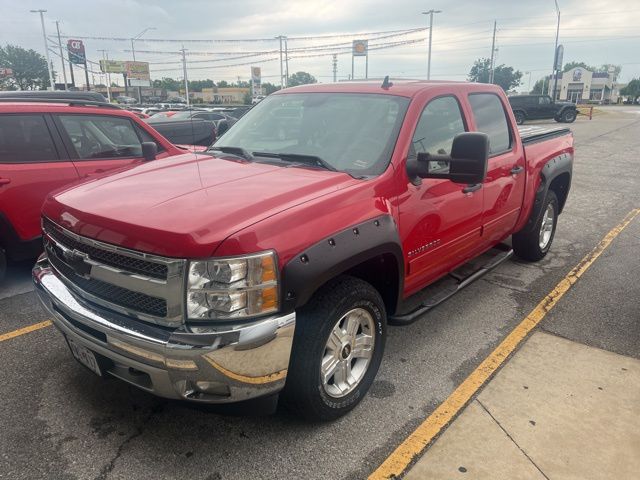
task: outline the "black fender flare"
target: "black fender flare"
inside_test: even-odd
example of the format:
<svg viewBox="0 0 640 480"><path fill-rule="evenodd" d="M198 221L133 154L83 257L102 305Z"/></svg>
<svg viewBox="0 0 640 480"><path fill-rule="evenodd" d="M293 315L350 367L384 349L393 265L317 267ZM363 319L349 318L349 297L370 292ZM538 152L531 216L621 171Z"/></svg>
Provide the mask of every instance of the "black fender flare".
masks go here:
<svg viewBox="0 0 640 480"><path fill-rule="evenodd" d="M340 231L310 246L295 256L284 265L282 273L282 288L281 293L283 312L289 312L306 304L318 289L332 279L363 263L378 257L391 255L395 259L399 276L397 284L398 291L396 303L402 299L404 272L404 258L397 228L393 217L389 215L380 215Z"/></svg>
<svg viewBox="0 0 640 480"><path fill-rule="evenodd" d="M572 176L573 156L569 153L563 153L551 159L545 164L540 173L541 181L539 186L534 195L534 203L526 225L518 232L530 233L533 229L542 213L542 209L548 190L554 179L565 173L569 173L569 184L566 189L569 190ZM560 204L560 214L565 203Z"/></svg>

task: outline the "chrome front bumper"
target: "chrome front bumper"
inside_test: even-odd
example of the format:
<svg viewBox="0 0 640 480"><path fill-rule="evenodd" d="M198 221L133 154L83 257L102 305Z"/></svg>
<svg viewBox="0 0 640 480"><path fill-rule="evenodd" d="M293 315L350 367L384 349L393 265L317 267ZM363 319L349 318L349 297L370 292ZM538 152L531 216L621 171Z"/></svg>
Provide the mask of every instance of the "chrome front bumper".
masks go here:
<svg viewBox="0 0 640 480"><path fill-rule="evenodd" d="M36 263L32 275L41 302L50 313L54 324L63 334L98 355L106 373L162 397L212 403L225 403L241 401L278 392L284 387L293 338L296 317L294 313L260 319L252 323L216 327L200 333L189 332L184 326L174 330L143 322L93 305L75 295L54 273L47 259L44 255Z"/></svg>

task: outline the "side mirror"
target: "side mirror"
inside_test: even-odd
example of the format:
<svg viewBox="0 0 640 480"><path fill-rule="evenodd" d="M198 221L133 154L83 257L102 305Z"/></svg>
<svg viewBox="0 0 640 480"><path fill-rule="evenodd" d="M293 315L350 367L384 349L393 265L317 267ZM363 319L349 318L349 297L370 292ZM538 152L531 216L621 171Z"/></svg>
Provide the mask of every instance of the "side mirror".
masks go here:
<svg viewBox="0 0 640 480"><path fill-rule="evenodd" d="M465 132L458 135L454 138L450 155L434 155L427 153L419 153L416 159L408 160L407 167L409 177L414 184L422 178L429 178L448 179L455 183L466 184L475 184L482 183L486 177L489 152L489 139L486 134L477 132Z"/></svg>
<svg viewBox="0 0 640 480"><path fill-rule="evenodd" d="M155 160L157 156L158 148L156 142L142 142L141 145L143 158L147 161Z"/></svg>

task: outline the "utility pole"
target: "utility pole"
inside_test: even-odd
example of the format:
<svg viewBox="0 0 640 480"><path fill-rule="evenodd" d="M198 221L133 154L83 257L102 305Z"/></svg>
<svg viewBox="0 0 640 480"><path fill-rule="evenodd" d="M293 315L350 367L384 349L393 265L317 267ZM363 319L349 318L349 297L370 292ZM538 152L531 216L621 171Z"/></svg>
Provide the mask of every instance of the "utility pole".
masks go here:
<svg viewBox="0 0 640 480"><path fill-rule="evenodd" d="M66 73L64 57L62 46L60 33L59 26L59 21L55 21L56 25L58 41L59 51L60 53L62 70L64 82L64 90L68 90L67 78Z"/></svg>
<svg viewBox="0 0 640 480"><path fill-rule="evenodd" d="M136 40L142 37L147 31L152 30L156 30L156 27L148 27L134 37L131 38L131 46L133 59L134 63L136 60L135 53L134 40ZM141 104L142 102L142 97L141 86L137 86L138 94L138 100Z"/></svg>
<svg viewBox="0 0 640 480"><path fill-rule="evenodd" d="M494 71L495 51L495 47L496 29L497 23L498 22L494 21L493 35L491 51L490 71L489 76L489 83L492 84L494 83Z"/></svg>
<svg viewBox="0 0 640 480"><path fill-rule="evenodd" d="M337 82L337 54L333 54L332 58L333 76L333 81L334 83Z"/></svg>
<svg viewBox="0 0 640 480"><path fill-rule="evenodd" d="M427 76L427 80L430 80L431 61L432 43L433 21L433 16L438 13L442 13L442 11L432 9L421 14L430 15L429 36L428 55Z"/></svg>
<svg viewBox="0 0 640 480"><path fill-rule="evenodd" d="M107 88L108 100L110 104L112 100L110 89L111 87L110 72L109 74L108 62L109 58L108 57L108 50L102 49L97 51L102 52L103 60L105 60L105 72L107 76Z"/></svg>
<svg viewBox="0 0 640 480"><path fill-rule="evenodd" d="M51 66L51 62L50 62L48 46L45 26L44 19L44 14L48 10L40 9L38 10L30 10L31 13L39 13L40 15L44 44L46 60L47 64L50 83L50 90L55 90L55 83Z"/></svg>
<svg viewBox="0 0 640 480"><path fill-rule="evenodd" d="M186 51L183 45L181 50L182 56L183 69L184 81L186 95L186 98L187 106L190 106L189 92L188 87L187 69L186 62Z"/></svg>
<svg viewBox="0 0 640 480"><path fill-rule="evenodd" d="M557 64L558 42L559 38L560 16L560 11L557 0L554 0L557 13L557 25L555 45L554 54L554 63L552 73L554 76L554 83L552 95L552 98L555 103L556 100L556 93L558 77L558 73L556 62Z"/></svg>
<svg viewBox="0 0 640 480"><path fill-rule="evenodd" d="M282 41L284 37L281 35L277 37L274 37L279 40L279 47L280 69L280 83L281 89L284 88L283 71L283 45Z"/></svg>
<svg viewBox="0 0 640 480"><path fill-rule="evenodd" d="M284 39L285 43L284 44L285 48L284 53L285 51L285 87L288 86L289 73L288 66L288 37L285 36Z"/></svg>

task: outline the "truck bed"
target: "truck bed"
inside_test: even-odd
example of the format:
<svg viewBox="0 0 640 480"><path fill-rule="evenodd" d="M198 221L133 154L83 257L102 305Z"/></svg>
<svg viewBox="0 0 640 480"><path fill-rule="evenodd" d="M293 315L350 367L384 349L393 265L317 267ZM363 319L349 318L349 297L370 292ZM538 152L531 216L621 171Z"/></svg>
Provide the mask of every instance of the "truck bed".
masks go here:
<svg viewBox="0 0 640 480"><path fill-rule="evenodd" d="M523 145L534 143L551 139L552 138L559 137L568 134L571 130L567 127L529 126L520 126L518 128L522 141Z"/></svg>

